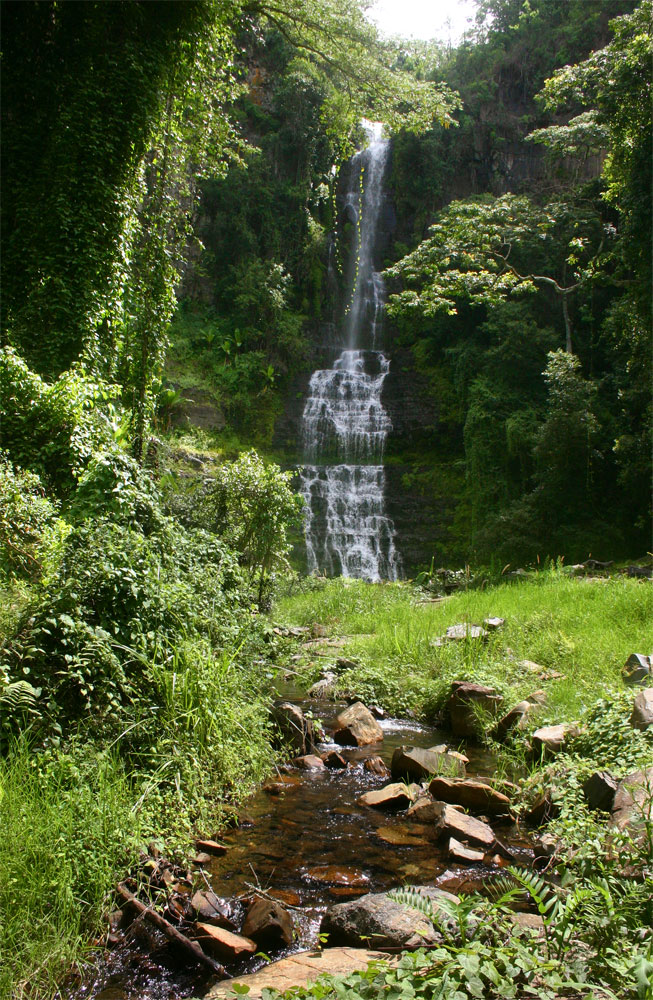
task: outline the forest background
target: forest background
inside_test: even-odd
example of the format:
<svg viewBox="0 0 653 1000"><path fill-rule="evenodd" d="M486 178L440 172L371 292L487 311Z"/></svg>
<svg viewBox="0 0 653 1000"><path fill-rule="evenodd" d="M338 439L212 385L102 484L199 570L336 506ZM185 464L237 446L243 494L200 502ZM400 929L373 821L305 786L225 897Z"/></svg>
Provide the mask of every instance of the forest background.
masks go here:
<svg viewBox="0 0 653 1000"><path fill-rule="evenodd" d="M24 991L37 970L47 992L98 919L110 880L165 815L175 814L177 837L202 823L210 800L236 798L270 763L266 668L277 642L263 614L276 575L288 575L292 532L299 532L300 508L287 471L298 459L290 415L322 330L341 310L348 232L338 210L339 170L357 145L362 115L386 122L394 140L389 186L397 218L385 261L391 290L388 347L417 391L413 423L390 444L387 462L424 515L428 559L484 562L639 555L650 545L651 3L483 0L476 26L458 47L379 40L357 0L68 3L3 3L2 344L0 359L1 805L26 850L3 855L3 911L16 915L2 927L12 960L3 973L6 988ZM248 691L247 747L230 720ZM190 399L210 412L209 429L189 426ZM33 854L25 844L25 817L29 815ZM338 262L329 282L329 254Z"/></svg>

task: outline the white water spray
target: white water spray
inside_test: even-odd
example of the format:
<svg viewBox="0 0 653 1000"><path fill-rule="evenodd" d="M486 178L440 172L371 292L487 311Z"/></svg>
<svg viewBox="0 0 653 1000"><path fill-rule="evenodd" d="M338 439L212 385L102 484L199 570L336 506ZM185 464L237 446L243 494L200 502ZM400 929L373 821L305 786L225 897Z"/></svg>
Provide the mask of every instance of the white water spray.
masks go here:
<svg viewBox="0 0 653 1000"><path fill-rule="evenodd" d="M374 253L382 207L382 188L389 147L379 123L364 122L369 145L354 156L346 205L356 225L358 245L350 277L352 292L345 323L346 350L341 351L330 369L316 370L311 377L302 420L303 448L307 464L301 472L302 492L307 505L305 536L309 572L317 570L375 581L398 578L400 570L393 521L385 515L385 471L381 462L391 422L381 402L382 386L389 369L389 362L377 346L381 337L386 288L380 275L374 268Z"/></svg>

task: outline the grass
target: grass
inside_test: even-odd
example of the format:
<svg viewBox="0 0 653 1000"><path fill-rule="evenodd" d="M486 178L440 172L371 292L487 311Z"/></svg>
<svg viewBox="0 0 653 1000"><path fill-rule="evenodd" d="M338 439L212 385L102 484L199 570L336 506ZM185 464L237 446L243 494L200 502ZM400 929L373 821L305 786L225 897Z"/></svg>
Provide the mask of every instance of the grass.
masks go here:
<svg viewBox="0 0 653 1000"><path fill-rule="evenodd" d="M1 997L25 998L51 995L74 963L82 965L89 950L89 933L97 931L117 871L124 869L140 842L141 826L138 813L132 809L133 791L117 756L75 743L65 753L54 749L35 755L26 736L21 737L0 762L0 902Z"/></svg>
<svg viewBox="0 0 653 1000"><path fill-rule="evenodd" d="M528 581L460 592L439 603L421 603L416 591L408 585L366 584L360 581L330 580L323 587L282 599L277 616L293 624L325 623L331 634L347 637L346 646L337 654L360 661L360 669L343 674L342 686L354 685L356 691L394 711L412 709L424 714L435 714L443 704L452 680L462 679L491 684L500 690L507 702L517 702L539 688L545 688L549 699L537 722L574 720L601 695L621 688L620 670L628 655L635 651L649 653L653 648L653 589L648 582L619 577L595 581L572 578L556 570L542 572ZM457 622L481 623L492 615L505 618L505 626L492 634L486 644L472 639L435 648L431 641ZM529 671L519 664L526 659L541 665L542 672ZM563 677L548 677L553 670Z"/></svg>
<svg viewBox="0 0 653 1000"><path fill-rule="evenodd" d="M81 735L58 745L37 745L25 733L10 743L0 765L0 998L22 1000L52 997L72 969L82 970L92 957L93 940L104 931L113 886L133 866L151 838L164 843L168 855L185 858L195 831L214 837L229 812L229 805L240 799L268 772L271 762L264 666L238 664L235 653L212 654L207 644L188 642L181 644L166 664L143 663L158 712L145 705L134 705L134 719L109 746L94 741L92 727L85 725Z"/></svg>

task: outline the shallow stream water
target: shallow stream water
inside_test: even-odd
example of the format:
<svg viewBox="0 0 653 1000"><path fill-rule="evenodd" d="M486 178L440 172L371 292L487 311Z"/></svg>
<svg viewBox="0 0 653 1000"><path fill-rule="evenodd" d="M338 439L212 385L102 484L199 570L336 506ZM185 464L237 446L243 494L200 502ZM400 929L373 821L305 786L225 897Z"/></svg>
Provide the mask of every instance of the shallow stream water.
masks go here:
<svg viewBox="0 0 653 1000"><path fill-rule="evenodd" d="M405 884L431 884L452 890L478 891L499 869L494 865L460 866L447 860L446 845L437 844L429 828L396 815L357 805L357 800L364 791L386 784L389 779L364 770L364 760L378 754L389 765L394 749L402 745L427 747L446 742L448 734L410 719L382 719L383 741L364 748L343 748L326 741L319 750L337 749L348 762L347 770L308 771L285 767L241 807L240 825L221 838L229 846L225 856L213 859L204 874L216 895L233 903L236 915L245 910L243 902L258 886L290 907L297 933L292 946L272 958L315 945L322 916L328 906L368 892L379 892ZM95 981L67 995L75 1000L171 1000L176 997L201 996L208 984L205 972L180 966L168 947L144 926L111 952L107 952L97 971ZM345 703L309 700L286 685L279 693L324 721L327 738L334 719ZM469 777L491 777L496 767L492 756L482 749L467 747ZM532 856L513 827L493 823L499 839L509 843L523 864ZM228 968L231 974L253 971L265 962L258 957Z"/></svg>

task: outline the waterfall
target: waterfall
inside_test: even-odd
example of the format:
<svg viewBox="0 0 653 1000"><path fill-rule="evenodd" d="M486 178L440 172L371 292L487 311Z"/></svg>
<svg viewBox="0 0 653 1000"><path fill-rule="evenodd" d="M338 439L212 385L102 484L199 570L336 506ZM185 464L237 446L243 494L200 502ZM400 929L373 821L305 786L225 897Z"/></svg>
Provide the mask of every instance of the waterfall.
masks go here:
<svg viewBox="0 0 653 1000"><path fill-rule="evenodd" d="M386 439L392 424L381 402L382 386L391 364L380 349L386 290L381 276L373 266L383 199L383 178L390 146L379 123L365 123L368 145L352 158L349 189L345 201L346 210L356 229L357 251L352 257L349 278L351 296L343 326L345 349L336 357L331 368L312 372L302 418L302 444L306 464L301 472L301 488L307 507L305 538L309 571L321 570L330 575L342 575L370 580L397 579L400 569L393 522L385 513L385 472L382 461Z"/></svg>

